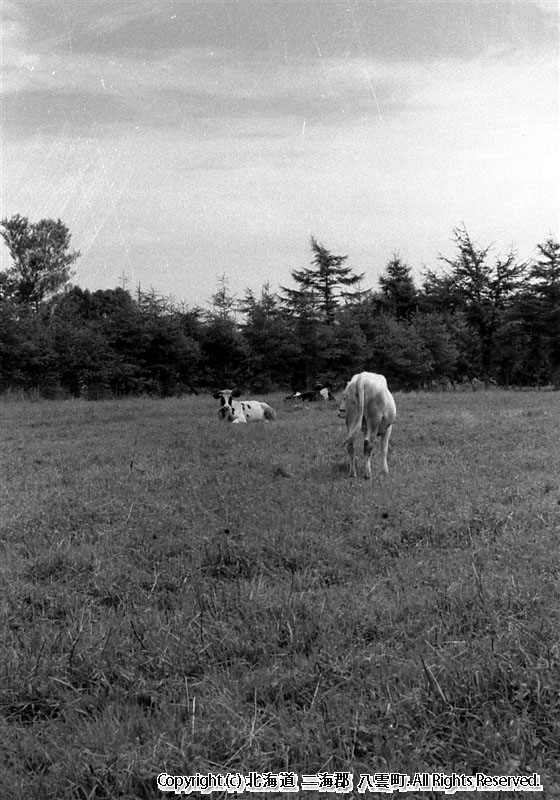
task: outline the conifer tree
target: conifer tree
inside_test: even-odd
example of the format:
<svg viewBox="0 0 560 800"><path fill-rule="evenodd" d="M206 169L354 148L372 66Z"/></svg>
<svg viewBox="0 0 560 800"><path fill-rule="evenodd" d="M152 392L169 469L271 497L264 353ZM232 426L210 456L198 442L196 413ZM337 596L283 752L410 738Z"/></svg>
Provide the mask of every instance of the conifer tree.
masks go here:
<svg viewBox="0 0 560 800"><path fill-rule="evenodd" d="M314 254L314 258L311 267L301 270L293 270L291 274L299 289L281 288L286 294L285 305L297 316L303 313L311 317L315 316L317 320L328 325L333 325L336 311L340 303L340 299L353 293L345 291L345 287L355 286L363 277L363 273L359 274L353 274L352 268L343 265L348 255L340 256L334 255L315 239L311 236L311 247Z"/></svg>
<svg viewBox="0 0 560 800"><path fill-rule="evenodd" d="M385 272L379 279L383 304L389 312L398 318L408 317L416 309L417 301L417 292L410 268L395 254L388 264Z"/></svg>

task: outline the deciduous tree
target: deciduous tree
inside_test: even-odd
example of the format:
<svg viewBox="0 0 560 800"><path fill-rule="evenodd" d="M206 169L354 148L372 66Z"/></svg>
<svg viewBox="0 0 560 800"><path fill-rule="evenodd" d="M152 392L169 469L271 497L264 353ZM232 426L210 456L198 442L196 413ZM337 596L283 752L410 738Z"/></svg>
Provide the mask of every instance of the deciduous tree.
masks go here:
<svg viewBox="0 0 560 800"><path fill-rule="evenodd" d="M71 267L80 255L78 251L70 251L70 242L71 236L67 228L61 220L43 219L36 223L31 223L28 218L18 215L3 219L0 223L0 233L12 257L13 265L0 274L0 297L32 307L37 311L45 299L57 293L66 286L72 276Z"/></svg>

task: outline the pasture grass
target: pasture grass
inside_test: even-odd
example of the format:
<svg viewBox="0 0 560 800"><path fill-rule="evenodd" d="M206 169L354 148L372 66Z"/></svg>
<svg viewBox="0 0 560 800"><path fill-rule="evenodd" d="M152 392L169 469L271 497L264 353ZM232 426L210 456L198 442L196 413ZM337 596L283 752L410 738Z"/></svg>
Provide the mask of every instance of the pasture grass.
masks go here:
<svg viewBox="0 0 560 800"><path fill-rule="evenodd" d="M155 798L157 773L258 772L428 772L508 774L540 773L546 798L560 797L560 393L496 392L396 395L398 416L389 450L390 477L381 477L376 459L373 481L346 478L345 429L333 406L288 407L279 396L265 398L278 410L277 422L242 426L221 424L211 397L164 400L9 402L0 403L3 460L1 485L0 796L34 798Z"/></svg>

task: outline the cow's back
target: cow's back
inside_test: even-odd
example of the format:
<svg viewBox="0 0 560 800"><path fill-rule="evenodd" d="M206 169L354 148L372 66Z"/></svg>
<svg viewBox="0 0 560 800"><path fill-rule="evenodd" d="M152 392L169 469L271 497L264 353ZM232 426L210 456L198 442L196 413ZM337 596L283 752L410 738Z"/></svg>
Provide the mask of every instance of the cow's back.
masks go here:
<svg viewBox="0 0 560 800"><path fill-rule="evenodd" d="M349 456L349 476L356 477L356 460L353 441L362 429L364 436L365 478L371 478L371 458L375 436L381 436L381 455L383 472L388 474L387 457L387 450L393 424L396 418L396 407L394 399L388 388L385 377L375 373L363 372L353 376L346 388L343 397L347 430L346 444Z"/></svg>
<svg viewBox="0 0 560 800"><path fill-rule="evenodd" d="M370 429L374 428L380 436L388 427L393 424L396 418L396 404L387 384L386 378L380 374L368 372L363 372L354 375L346 387L344 395L345 401L345 418L349 436L355 436L362 427Z"/></svg>
<svg viewBox="0 0 560 800"><path fill-rule="evenodd" d="M364 407L387 410L389 414L392 412L396 415L396 408L394 399L388 388L387 381L383 375L364 371L353 376L346 389L347 395L353 397L354 402L358 402L361 394L364 399Z"/></svg>
<svg viewBox="0 0 560 800"><path fill-rule="evenodd" d="M360 374L359 378L364 388L364 416L368 419L377 419L381 416L381 422L379 433L382 434L386 427L393 424L396 418L396 405L393 397L388 388L387 382L385 377L379 374L366 372Z"/></svg>

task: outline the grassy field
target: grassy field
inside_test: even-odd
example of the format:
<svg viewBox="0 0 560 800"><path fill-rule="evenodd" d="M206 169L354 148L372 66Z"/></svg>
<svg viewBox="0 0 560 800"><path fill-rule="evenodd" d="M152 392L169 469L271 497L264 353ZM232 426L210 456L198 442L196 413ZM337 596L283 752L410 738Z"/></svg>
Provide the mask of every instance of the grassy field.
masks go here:
<svg viewBox="0 0 560 800"><path fill-rule="evenodd" d="M277 422L236 427L218 422L216 402L209 397L105 402L0 402L2 445L0 558L0 798L159 798L155 775L230 772L401 772L540 774L545 798L560 798L560 392L482 392L396 395L399 416L389 448L390 477L381 478L376 458L373 481L347 479L343 424L333 407L288 408L279 396L265 398L278 410ZM426 798L444 795L411 793L397 796Z"/></svg>

